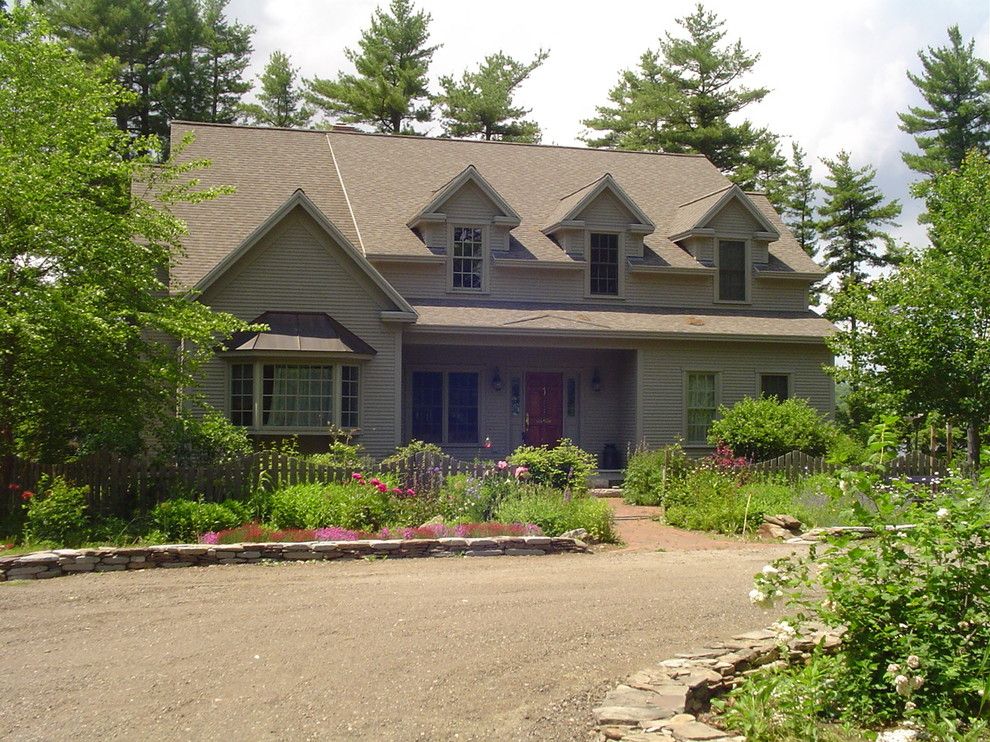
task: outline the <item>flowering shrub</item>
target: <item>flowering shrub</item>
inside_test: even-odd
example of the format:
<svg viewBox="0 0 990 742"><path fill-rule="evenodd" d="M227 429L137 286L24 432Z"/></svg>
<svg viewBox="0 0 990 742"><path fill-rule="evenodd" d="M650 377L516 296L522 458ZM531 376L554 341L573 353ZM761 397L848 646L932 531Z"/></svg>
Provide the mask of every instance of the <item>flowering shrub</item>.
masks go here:
<svg viewBox="0 0 990 742"><path fill-rule="evenodd" d="M24 531L25 539L30 542L48 542L61 546L72 547L81 545L87 538L89 531L89 524L86 512L86 496L89 487L72 487L62 477L41 482L39 488L41 495L28 490L20 490L20 495L27 510Z"/></svg>
<svg viewBox="0 0 990 742"><path fill-rule="evenodd" d="M826 714L859 723L883 724L908 716L934 729L976 726L990 718L990 517L986 492L967 481L952 478L942 481L938 494L903 481L882 486L880 474L844 474L845 489L859 493L868 504L853 503L853 521L870 529L869 540L837 539L805 558L791 557L767 566L757 577L751 601L766 606L783 597L797 611L793 621L798 628L809 619L846 628L842 647L826 678L834 698ZM891 525L910 514L912 528L892 529Z"/></svg>
<svg viewBox="0 0 990 742"><path fill-rule="evenodd" d="M204 502L182 498L175 498L158 504L152 510L149 517L154 528L163 541L185 543L194 541L200 533L235 527L250 519L250 508L244 503L228 499L221 503Z"/></svg>
<svg viewBox="0 0 990 742"><path fill-rule="evenodd" d="M539 447L521 446L512 453L506 462L513 468L516 478L526 478L537 484L545 485L561 490L568 488L575 492L585 492L588 478L596 470L596 461L593 455L581 449L567 438L560 440L555 447L543 446Z"/></svg>
<svg viewBox="0 0 990 742"><path fill-rule="evenodd" d="M376 530L390 520L394 513L395 508L389 483L377 478L366 479L358 472L346 483L296 485L284 488L272 494L270 500L270 520L276 527L312 529L332 525L362 531Z"/></svg>

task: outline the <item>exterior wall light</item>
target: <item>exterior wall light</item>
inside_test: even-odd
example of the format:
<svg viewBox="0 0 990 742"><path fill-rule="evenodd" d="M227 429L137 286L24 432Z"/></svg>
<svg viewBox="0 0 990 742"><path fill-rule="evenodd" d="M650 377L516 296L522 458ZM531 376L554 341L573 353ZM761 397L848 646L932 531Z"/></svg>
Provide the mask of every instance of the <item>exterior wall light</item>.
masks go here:
<svg viewBox="0 0 990 742"><path fill-rule="evenodd" d="M493 390L497 392L501 391L503 384L502 379L500 375L499 369L496 367L494 374L491 380L491 385Z"/></svg>
<svg viewBox="0 0 990 742"><path fill-rule="evenodd" d="M591 380L591 385L592 391L596 393L601 391L602 383L600 374L598 369L595 367Z"/></svg>

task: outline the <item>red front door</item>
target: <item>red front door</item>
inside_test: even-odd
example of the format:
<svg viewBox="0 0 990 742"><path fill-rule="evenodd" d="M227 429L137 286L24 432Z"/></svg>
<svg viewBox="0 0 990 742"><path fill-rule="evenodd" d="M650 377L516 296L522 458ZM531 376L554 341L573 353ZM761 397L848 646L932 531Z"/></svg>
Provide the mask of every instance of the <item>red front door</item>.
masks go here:
<svg viewBox="0 0 990 742"><path fill-rule="evenodd" d="M525 416L524 441L531 446L554 445L563 437L563 378L561 373L541 373L526 373Z"/></svg>

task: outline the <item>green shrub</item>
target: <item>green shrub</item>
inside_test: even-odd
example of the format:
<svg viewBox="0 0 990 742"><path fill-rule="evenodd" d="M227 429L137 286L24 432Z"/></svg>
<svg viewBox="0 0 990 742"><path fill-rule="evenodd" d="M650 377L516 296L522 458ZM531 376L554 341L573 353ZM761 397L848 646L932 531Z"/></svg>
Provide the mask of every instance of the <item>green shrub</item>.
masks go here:
<svg viewBox="0 0 990 742"><path fill-rule="evenodd" d="M729 408L723 406L719 408L719 418L712 425L708 437L709 443L716 444L722 442L728 445L737 456L743 456L754 461L768 460L796 450L812 456L824 455L837 435L835 427L804 400L795 398L780 402L774 397L754 399L746 397Z"/></svg>
<svg viewBox="0 0 990 742"><path fill-rule="evenodd" d="M330 444L327 452L307 456L308 460L314 464L353 471L361 471L367 468L372 464L372 460L365 452L361 444L353 444L346 440L335 440Z"/></svg>
<svg viewBox="0 0 990 742"><path fill-rule="evenodd" d="M389 523L396 513L390 494L380 492L373 486L348 482L337 484L302 484L283 488L272 493L270 500L270 522L277 528L303 528L307 529L334 526L360 531L375 531Z"/></svg>
<svg viewBox="0 0 990 742"><path fill-rule="evenodd" d="M579 448L568 439L564 438L554 447L544 446L539 447L521 446L510 455L508 462L514 467L527 467L530 480L536 484L545 485L562 490L569 486L574 493L586 492L588 478L596 469L596 460L594 455Z"/></svg>
<svg viewBox="0 0 990 742"><path fill-rule="evenodd" d="M615 542L614 519L611 509L604 500L580 495L567 501L559 492L540 487L531 489L521 496L505 500L498 508L495 519L504 523L533 523L539 526L545 535L554 536L573 529L584 528L596 540L602 542Z"/></svg>
<svg viewBox="0 0 990 742"><path fill-rule="evenodd" d="M25 541L35 543L45 542L68 548L78 547L88 539L89 531L86 497L90 488L70 486L61 476L50 480L44 480L38 485L39 493L28 497L24 531Z"/></svg>
<svg viewBox="0 0 990 742"><path fill-rule="evenodd" d="M662 505L665 501L666 493L684 479L690 468L690 464L682 448L677 444L654 450L637 450L627 464L623 486L623 496L626 502L637 505Z"/></svg>
<svg viewBox="0 0 990 742"><path fill-rule="evenodd" d="M160 503L150 512L150 519L153 529L163 536L167 541L185 543L196 543L201 534L208 531L217 531L238 526L250 520L252 511L247 504L229 499L219 503L213 503L181 498L175 498Z"/></svg>
<svg viewBox="0 0 990 742"><path fill-rule="evenodd" d="M252 452L252 445L244 428L234 425L222 414L215 410L210 409L199 418L186 414L175 418L172 428L165 436L165 442L175 460L181 463L194 464L222 463L238 459Z"/></svg>
<svg viewBox="0 0 990 742"><path fill-rule="evenodd" d="M439 445L428 443L415 439L411 439L408 444L396 448L395 452L382 460L381 465L384 467L398 465L403 463L413 456L419 453L426 453L438 456L442 456L443 452Z"/></svg>
<svg viewBox="0 0 990 742"><path fill-rule="evenodd" d="M928 726L942 738L957 739L959 730L983 729L990 714L990 548L990 502L985 489L955 478L943 481L936 495L928 488L883 479L882 468L875 474L845 472L841 479L846 490L868 501L871 506L853 505L854 523L871 529L869 540L836 539L808 556L781 559L759 574L750 600L765 607L785 595L797 613L791 622L800 629L805 621L846 628L833 672L803 692L812 695L827 685L835 694L828 713L864 726L878 726L907 718ZM887 526L902 520L909 512L913 528L896 532ZM872 458L881 445L874 439L870 445Z"/></svg>

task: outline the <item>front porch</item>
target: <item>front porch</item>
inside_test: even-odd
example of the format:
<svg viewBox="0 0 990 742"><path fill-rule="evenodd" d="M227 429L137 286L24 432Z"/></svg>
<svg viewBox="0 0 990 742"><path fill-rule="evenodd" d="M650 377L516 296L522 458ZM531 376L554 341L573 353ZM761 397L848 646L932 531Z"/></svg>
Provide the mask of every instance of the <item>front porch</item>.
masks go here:
<svg viewBox="0 0 990 742"><path fill-rule="evenodd" d="M493 344L482 345L433 339L429 342L404 343L402 365L402 440L407 441L414 438L438 443L453 457L469 460L475 457L503 458L520 445L543 445L565 437L596 456L601 469L617 470L624 466L627 450L635 444L636 418L636 351L585 347L557 347L563 341L555 339L553 346Z"/></svg>

